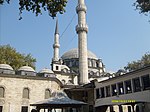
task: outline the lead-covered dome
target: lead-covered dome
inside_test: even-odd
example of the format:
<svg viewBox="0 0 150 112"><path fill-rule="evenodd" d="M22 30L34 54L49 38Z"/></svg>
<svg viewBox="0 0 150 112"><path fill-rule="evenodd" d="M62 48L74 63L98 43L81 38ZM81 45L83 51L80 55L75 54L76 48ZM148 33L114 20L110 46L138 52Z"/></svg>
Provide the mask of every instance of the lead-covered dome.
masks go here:
<svg viewBox="0 0 150 112"><path fill-rule="evenodd" d="M32 67L28 66L23 66L19 68L18 71L26 71L31 72L35 72L35 71Z"/></svg>
<svg viewBox="0 0 150 112"><path fill-rule="evenodd" d="M73 48L75 49L71 49L71 50L66 52L66 53L63 54L61 58L64 60L65 59L78 58L79 56L78 52L78 48ZM94 59L98 59L96 55L90 51L88 49L88 58Z"/></svg>
<svg viewBox="0 0 150 112"><path fill-rule="evenodd" d="M51 69L45 68L40 71L38 72L40 73L44 73L53 74L54 73Z"/></svg>
<svg viewBox="0 0 150 112"><path fill-rule="evenodd" d="M0 64L0 69L2 69L13 70L13 69L10 65L6 64Z"/></svg>
<svg viewBox="0 0 150 112"><path fill-rule="evenodd" d="M15 74L15 72L11 66L7 64L0 64L0 73L5 74Z"/></svg>

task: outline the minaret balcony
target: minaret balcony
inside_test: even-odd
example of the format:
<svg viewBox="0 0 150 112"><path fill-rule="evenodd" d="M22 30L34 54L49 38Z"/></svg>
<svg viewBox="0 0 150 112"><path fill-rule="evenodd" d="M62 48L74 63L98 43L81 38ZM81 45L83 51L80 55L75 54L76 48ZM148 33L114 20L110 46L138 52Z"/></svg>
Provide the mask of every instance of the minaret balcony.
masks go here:
<svg viewBox="0 0 150 112"><path fill-rule="evenodd" d="M76 8L76 12L78 13L80 11L84 11L86 14L87 8L85 4L79 4Z"/></svg>
<svg viewBox="0 0 150 112"><path fill-rule="evenodd" d="M60 48L60 44L53 44L53 48Z"/></svg>
<svg viewBox="0 0 150 112"><path fill-rule="evenodd" d="M77 25L76 28L76 32L78 33L84 31L87 33L88 31L88 25L86 24L80 24L82 25Z"/></svg>

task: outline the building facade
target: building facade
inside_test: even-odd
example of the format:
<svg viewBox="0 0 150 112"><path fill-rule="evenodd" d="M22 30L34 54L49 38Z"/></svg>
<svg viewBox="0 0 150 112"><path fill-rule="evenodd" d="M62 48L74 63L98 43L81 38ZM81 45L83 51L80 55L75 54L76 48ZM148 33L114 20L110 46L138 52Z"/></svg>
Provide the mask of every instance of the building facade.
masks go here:
<svg viewBox="0 0 150 112"><path fill-rule="evenodd" d="M131 72L129 72L123 75L111 78L107 80L99 82L96 81L95 84L95 91L94 89L95 97L95 112L100 112L101 108L105 109L102 112L143 112L149 112L150 110L150 66L148 66Z"/></svg>
<svg viewBox="0 0 150 112"><path fill-rule="evenodd" d="M34 72L28 71L21 71L31 73L23 75L23 73L21 74L11 74L10 69L9 68L1 69L2 67L0 64L0 112L29 112L33 109L30 106L31 103L34 103L43 99L49 98L53 92L61 89L61 82L55 77L43 77L35 76L36 75ZM33 75L30 74L35 74ZM8 64L7 66L9 66ZM6 72L7 70L7 74Z"/></svg>

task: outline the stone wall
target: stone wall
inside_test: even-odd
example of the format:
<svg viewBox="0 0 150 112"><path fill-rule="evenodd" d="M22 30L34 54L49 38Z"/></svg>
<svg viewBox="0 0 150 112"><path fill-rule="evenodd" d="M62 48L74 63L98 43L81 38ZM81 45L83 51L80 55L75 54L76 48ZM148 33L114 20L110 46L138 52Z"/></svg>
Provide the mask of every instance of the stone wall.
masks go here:
<svg viewBox="0 0 150 112"><path fill-rule="evenodd" d="M40 101L44 99L45 99L45 91L46 89L50 89L52 92L56 90L60 90L60 82L56 79L46 78L36 77L32 77L28 76L28 77L23 76L7 75L3 76L5 75L0 74L0 87L4 87L5 91L4 98L0 98L0 106L3 106L3 112L21 112L21 107L24 106L28 106L28 112L30 112L33 107L30 106L30 104ZM28 88L29 90L29 99L26 99L22 98L23 94L23 90L24 88Z"/></svg>

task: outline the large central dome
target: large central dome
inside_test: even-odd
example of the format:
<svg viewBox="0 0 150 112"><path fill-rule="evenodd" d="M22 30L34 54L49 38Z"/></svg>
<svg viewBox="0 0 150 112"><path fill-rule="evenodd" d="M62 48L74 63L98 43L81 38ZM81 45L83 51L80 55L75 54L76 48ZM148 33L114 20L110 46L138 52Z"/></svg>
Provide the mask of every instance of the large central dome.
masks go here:
<svg viewBox="0 0 150 112"><path fill-rule="evenodd" d="M70 49L72 50L68 51L61 56L63 57L61 57L63 60L66 59L79 58L78 49L79 48L73 48L75 49ZM96 55L90 51L88 49L88 58L94 59L98 59Z"/></svg>

